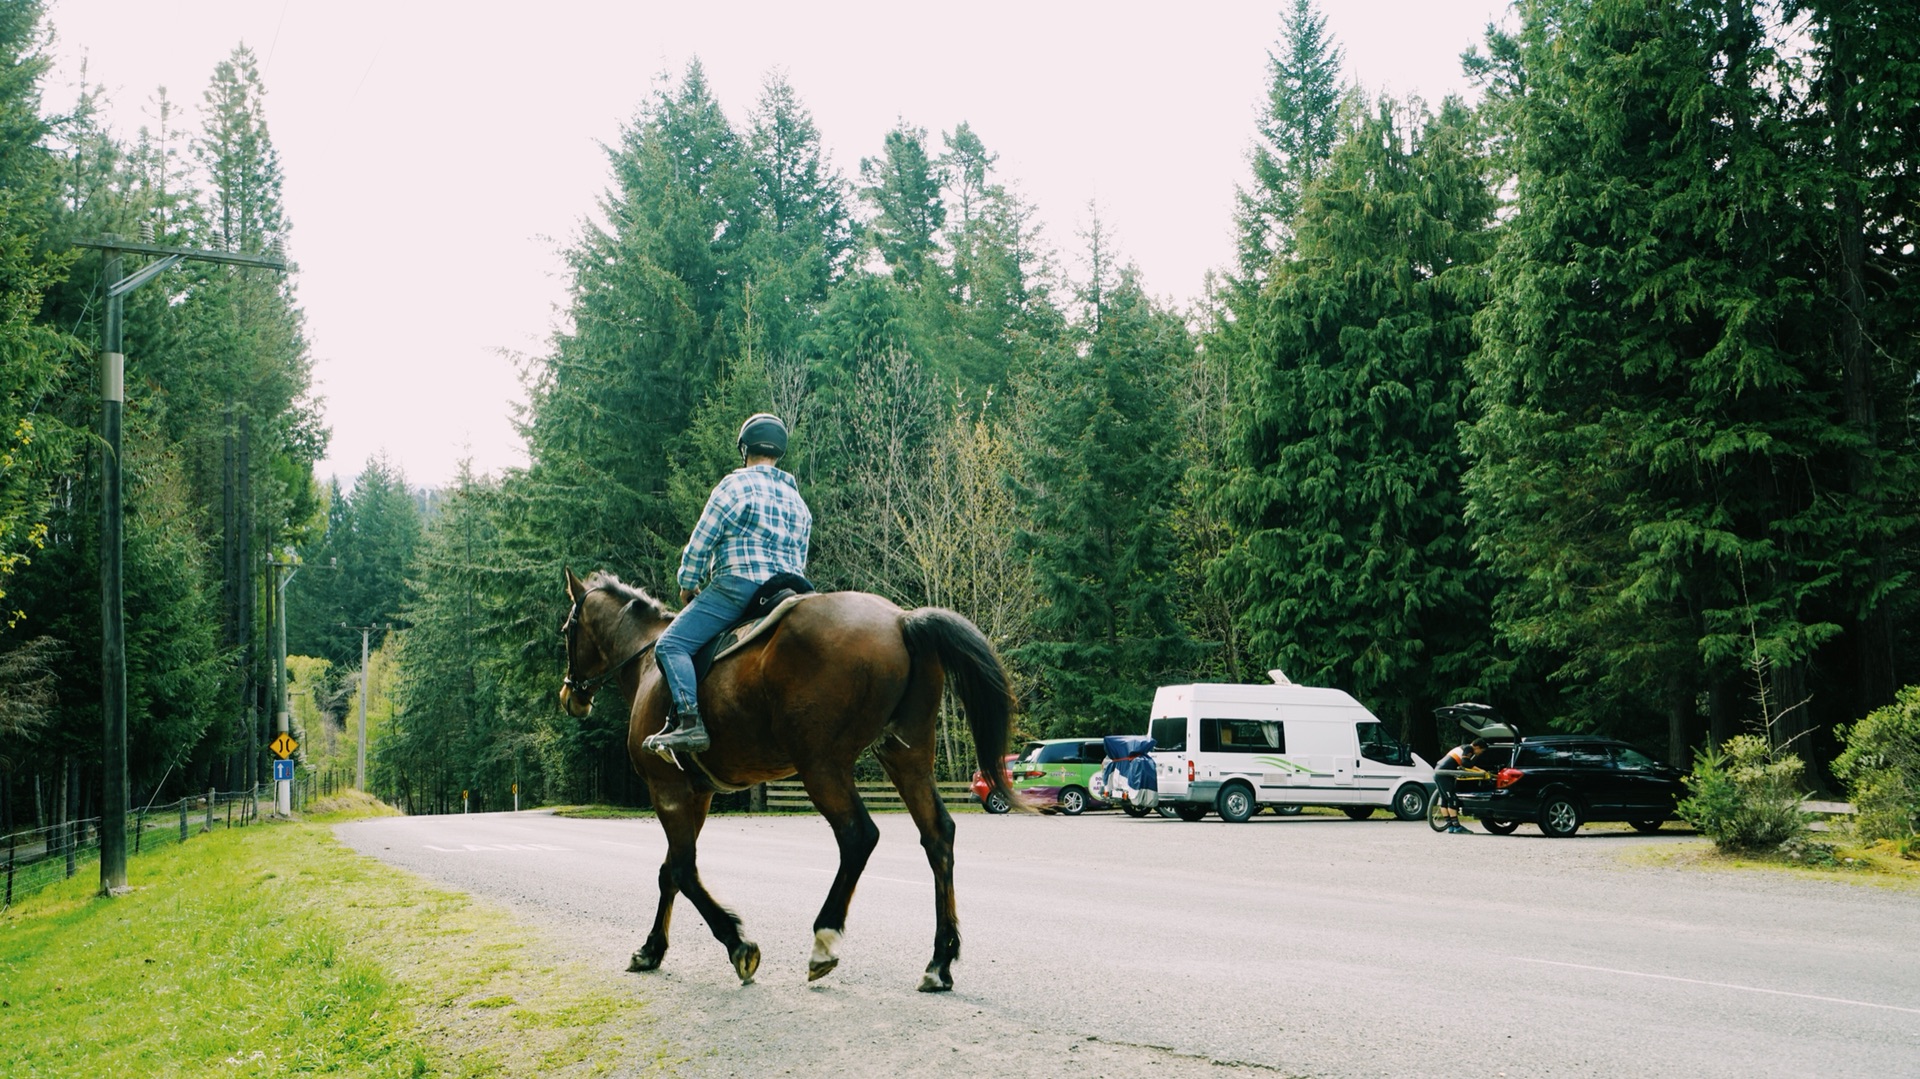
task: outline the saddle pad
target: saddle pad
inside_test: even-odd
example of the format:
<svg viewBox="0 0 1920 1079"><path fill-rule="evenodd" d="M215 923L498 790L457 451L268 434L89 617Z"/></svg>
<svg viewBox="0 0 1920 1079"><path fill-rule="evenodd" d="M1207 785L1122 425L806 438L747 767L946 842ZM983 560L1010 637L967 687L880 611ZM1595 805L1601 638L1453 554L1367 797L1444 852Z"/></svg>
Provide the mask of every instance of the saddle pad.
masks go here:
<svg viewBox="0 0 1920 1079"><path fill-rule="evenodd" d="M713 665L761 637L777 625L797 603L819 593L801 593L787 596L766 615L760 619L739 624L721 634L695 654L696 679L702 682Z"/></svg>

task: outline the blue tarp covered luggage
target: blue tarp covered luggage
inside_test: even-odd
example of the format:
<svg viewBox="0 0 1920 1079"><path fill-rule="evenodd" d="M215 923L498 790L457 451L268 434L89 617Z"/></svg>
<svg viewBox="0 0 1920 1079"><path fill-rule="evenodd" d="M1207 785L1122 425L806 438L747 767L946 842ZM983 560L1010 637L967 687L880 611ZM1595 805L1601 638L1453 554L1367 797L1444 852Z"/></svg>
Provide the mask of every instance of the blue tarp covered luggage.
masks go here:
<svg viewBox="0 0 1920 1079"><path fill-rule="evenodd" d="M1108 791L1114 790L1116 772L1123 781L1129 797L1136 805L1151 806L1157 802L1157 783L1156 766L1150 755L1154 747L1153 738L1145 736L1108 735L1104 739L1105 753L1110 759L1101 774L1101 786Z"/></svg>

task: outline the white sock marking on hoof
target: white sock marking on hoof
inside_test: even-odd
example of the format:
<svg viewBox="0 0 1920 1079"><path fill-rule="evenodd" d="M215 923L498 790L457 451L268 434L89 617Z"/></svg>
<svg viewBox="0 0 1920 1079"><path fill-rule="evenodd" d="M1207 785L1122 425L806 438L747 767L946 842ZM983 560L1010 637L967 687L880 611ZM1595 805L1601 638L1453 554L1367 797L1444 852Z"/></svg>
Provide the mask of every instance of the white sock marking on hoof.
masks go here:
<svg viewBox="0 0 1920 1079"><path fill-rule="evenodd" d="M837 961L836 948L843 935L840 931L829 929L821 929L816 931L814 945L810 958L810 966L817 966Z"/></svg>

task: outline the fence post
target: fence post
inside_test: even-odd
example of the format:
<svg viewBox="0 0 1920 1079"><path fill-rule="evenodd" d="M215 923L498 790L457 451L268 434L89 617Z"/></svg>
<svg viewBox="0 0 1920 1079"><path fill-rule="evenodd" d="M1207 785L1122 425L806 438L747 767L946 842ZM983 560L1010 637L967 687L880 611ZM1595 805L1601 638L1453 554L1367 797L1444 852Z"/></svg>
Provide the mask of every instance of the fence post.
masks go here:
<svg viewBox="0 0 1920 1079"><path fill-rule="evenodd" d="M5 907L10 908L13 896L15 865L15 836L11 835L8 838L9 842L7 872Z"/></svg>
<svg viewBox="0 0 1920 1079"><path fill-rule="evenodd" d="M188 796L184 794L179 802L180 828L180 838L183 843L188 839Z"/></svg>
<svg viewBox="0 0 1920 1079"><path fill-rule="evenodd" d="M136 825L134 848L134 853L137 854L141 852L142 835L144 831L144 825L145 811L138 811L135 816L135 827Z"/></svg>
<svg viewBox="0 0 1920 1079"><path fill-rule="evenodd" d="M217 793L216 788L210 787L207 793L206 812L206 821L204 831L209 833L214 829L217 800Z"/></svg>

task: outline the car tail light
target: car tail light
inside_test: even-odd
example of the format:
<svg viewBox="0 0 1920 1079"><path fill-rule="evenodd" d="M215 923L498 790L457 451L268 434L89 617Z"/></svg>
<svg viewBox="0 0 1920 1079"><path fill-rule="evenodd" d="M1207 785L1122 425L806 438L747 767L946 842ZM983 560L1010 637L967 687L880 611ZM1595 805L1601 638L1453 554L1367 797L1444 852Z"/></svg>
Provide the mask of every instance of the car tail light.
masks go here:
<svg viewBox="0 0 1920 1079"><path fill-rule="evenodd" d="M1187 780L1190 785L1195 782L1195 763L1191 758L1187 762Z"/></svg>
<svg viewBox="0 0 1920 1079"><path fill-rule="evenodd" d="M1520 780L1525 773L1521 770L1516 768L1508 767L1500 770L1495 776L1495 789L1504 789L1512 786Z"/></svg>

